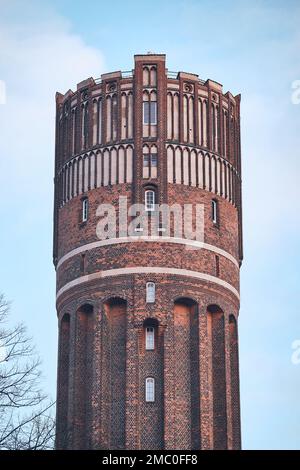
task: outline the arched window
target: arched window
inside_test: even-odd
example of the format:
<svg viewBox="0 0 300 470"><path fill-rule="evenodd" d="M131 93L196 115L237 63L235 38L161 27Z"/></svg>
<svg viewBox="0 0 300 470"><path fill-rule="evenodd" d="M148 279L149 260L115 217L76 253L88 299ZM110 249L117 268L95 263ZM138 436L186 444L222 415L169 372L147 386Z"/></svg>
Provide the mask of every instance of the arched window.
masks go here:
<svg viewBox="0 0 300 470"><path fill-rule="evenodd" d="M154 350L155 348L155 328L152 326L148 326L146 327L145 336L145 349L148 350Z"/></svg>
<svg viewBox="0 0 300 470"><path fill-rule="evenodd" d="M155 210L155 191L153 190L146 190L145 193L145 210L151 212Z"/></svg>
<svg viewBox="0 0 300 470"><path fill-rule="evenodd" d="M218 222L218 209L217 200L213 199L212 202L212 220L214 224L217 224Z"/></svg>
<svg viewBox="0 0 300 470"><path fill-rule="evenodd" d="M82 105L82 149L84 149L87 147L88 141L88 104L86 101L86 103Z"/></svg>
<svg viewBox="0 0 300 470"><path fill-rule="evenodd" d="M82 222L86 222L88 218L88 211L89 205L87 197L82 200Z"/></svg>
<svg viewBox="0 0 300 470"><path fill-rule="evenodd" d="M145 401L148 402L154 402L155 400L155 379L152 377L147 377L145 381Z"/></svg>
<svg viewBox="0 0 300 470"><path fill-rule="evenodd" d="M155 283L153 282L147 282L146 287L146 303L154 303L155 301Z"/></svg>

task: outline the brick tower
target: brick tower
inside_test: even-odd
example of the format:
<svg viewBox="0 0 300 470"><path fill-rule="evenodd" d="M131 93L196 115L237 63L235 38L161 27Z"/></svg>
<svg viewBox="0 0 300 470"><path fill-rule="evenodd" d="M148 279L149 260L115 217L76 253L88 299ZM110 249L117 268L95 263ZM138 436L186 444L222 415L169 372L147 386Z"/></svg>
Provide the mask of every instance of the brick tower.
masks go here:
<svg viewBox="0 0 300 470"><path fill-rule="evenodd" d="M238 349L239 273L242 256L240 125L240 95L223 94L222 85L212 80L202 81L195 73L169 72L165 66L165 54L135 55L134 71L105 73L98 79L90 78L79 83L76 90L56 95L56 134L54 232L54 261L57 277L57 306L59 333L56 448L81 449L239 449L241 444L240 433ZM179 219L158 217L160 205L182 207L187 204L203 208L196 216L193 209L188 219L193 228L201 215L203 223L202 239L193 239L184 232L178 235ZM140 203L145 210L142 223L133 225L130 233L123 227L135 221L130 207ZM147 231L149 224L154 226L154 234ZM100 236L105 225L108 236Z"/></svg>

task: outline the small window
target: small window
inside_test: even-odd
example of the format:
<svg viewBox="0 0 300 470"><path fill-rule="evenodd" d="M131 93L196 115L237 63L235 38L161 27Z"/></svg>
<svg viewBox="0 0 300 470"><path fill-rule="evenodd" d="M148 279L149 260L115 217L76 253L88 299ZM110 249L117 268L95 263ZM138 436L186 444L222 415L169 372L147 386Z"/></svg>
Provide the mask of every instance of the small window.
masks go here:
<svg viewBox="0 0 300 470"><path fill-rule="evenodd" d="M155 331L154 327L146 327L145 342L145 346L146 350L154 350L155 335Z"/></svg>
<svg viewBox="0 0 300 470"><path fill-rule="evenodd" d="M153 282L147 282L146 287L146 303L154 303L155 301L155 283Z"/></svg>
<svg viewBox="0 0 300 470"><path fill-rule="evenodd" d="M88 205L88 200L86 197L84 200L83 198L82 205L82 220L83 222L87 221L88 217L88 209L89 203Z"/></svg>
<svg viewBox="0 0 300 470"><path fill-rule="evenodd" d="M212 200L212 220L214 224L217 224L218 220L218 211L217 202L216 200Z"/></svg>
<svg viewBox="0 0 300 470"><path fill-rule="evenodd" d="M145 398L146 402L154 402L155 400L155 379L152 377L147 377L145 383Z"/></svg>
<svg viewBox="0 0 300 470"><path fill-rule="evenodd" d="M146 190L145 193L145 210L150 212L155 210L155 191L153 190Z"/></svg>

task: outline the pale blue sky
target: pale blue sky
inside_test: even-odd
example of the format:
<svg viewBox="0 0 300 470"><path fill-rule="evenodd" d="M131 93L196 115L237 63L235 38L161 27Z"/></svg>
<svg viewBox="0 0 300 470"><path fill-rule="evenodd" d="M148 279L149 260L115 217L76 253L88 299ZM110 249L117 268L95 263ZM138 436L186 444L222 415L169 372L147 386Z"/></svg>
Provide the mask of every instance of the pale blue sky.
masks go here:
<svg viewBox="0 0 300 470"><path fill-rule="evenodd" d="M56 90L64 92L89 76L99 77L101 73L133 68L133 54L151 51L167 54L167 67L172 71L182 70L197 73L202 79L211 78L223 84L224 90L242 94L242 144L243 178L244 244L245 258L241 273L240 351L243 448L300 449L300 365L291 364L292 342L300 337L299 266L299 189L300 105L291 104L292 82L300 78L300 9L297 1L141 1L32 1L0 0L0 79L6 82L7 102L0 106L0 178L2 199L0 210L1 229L0 236L1 255L0 288L12 302L12 320L25 322L42 356L45 386L51 395L55 396L56 364L55 273L52 263L52 214L54 147L54 97Z"/></svg>

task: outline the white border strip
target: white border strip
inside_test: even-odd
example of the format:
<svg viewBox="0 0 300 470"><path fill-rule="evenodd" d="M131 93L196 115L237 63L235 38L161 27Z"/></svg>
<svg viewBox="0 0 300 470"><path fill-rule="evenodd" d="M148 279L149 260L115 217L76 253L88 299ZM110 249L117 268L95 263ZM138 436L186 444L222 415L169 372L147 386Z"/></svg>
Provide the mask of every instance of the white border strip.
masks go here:
<svg viewBox="0 0 300 470"><path fill-rule="evenodd" d="M83 276L73 280L64 285L57 293L57 300L61 294L74 287L87 282L108 277L123 275L138 274L146 274L150 273L155 274L168 274L173 275L186 276L195 278L215 283L229 290L239 299L239 292L229 283L217 277L208 274L195 271L175 268L159 267L137 267L133 267L113 269L98 272Z"/></svg>
<svg viewBox="0 0 300 470"><path fill-rule="evenodd" d="M133 236L131 237L123 237L101 240L84 245L81 246L72 250L60 258L57 264L57 269L67 260L74 256L83 252L91 250L99 247L111 245L124 243L149 242L172 243L185 245L192 246L196 248L201 249L202 248L219 254L225 257L231 261L239 269L239 264L237 260L230 254L224 250L209 244L200 241L181 238L158 236Z"/></svg>

